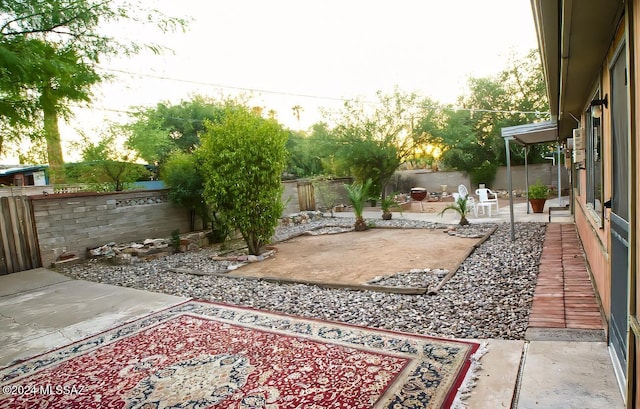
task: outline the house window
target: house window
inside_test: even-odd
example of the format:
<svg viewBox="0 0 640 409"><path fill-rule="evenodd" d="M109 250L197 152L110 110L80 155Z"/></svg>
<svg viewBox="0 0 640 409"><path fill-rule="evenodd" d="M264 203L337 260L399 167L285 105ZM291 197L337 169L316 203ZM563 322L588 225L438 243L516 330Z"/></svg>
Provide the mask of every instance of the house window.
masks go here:
<svg viewBox="0 0 640 409"><path fill-rule="evenodd" d="M600 225L602 226L603 203L602 194L603 196L602 173L602 151L601 118L593 118L590 108L586 113L587 122L586 131L585 149L586 187L586 195L587 207L593 210L595 215L599 220Z"/></svg>
<svg viewBox="0 0 640 409"><path fill-rule="evenodd" d="M612 160L611 211L624 220L629 222L629 189L630 161L629 144L627 88L628 88L626 63L626 56L623 50L615 60L611 68L611 104L610 115L612 127L612 137L611 152L608 152Z"/></svg>

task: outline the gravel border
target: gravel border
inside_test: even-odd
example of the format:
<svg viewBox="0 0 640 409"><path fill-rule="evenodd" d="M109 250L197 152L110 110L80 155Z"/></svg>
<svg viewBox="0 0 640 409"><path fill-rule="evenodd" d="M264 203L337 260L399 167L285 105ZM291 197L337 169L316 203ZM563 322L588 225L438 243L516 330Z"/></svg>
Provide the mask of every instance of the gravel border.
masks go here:
<svg viewBox="0 0 640 409"><path fill-rule="evenodd" d="M86 262L61 268L61 272L74 278L187 297L252 307L302 316L433 336L467 338L523 339L527 327L546 227L545 223L516 223L516 242L510 241L510 225L502 224L461 264L456 274L434 295L408 295L338 289L329 289L299 284L279 284L260 281L170 272L169 269L187 266L193 269L220 269L219 262L211 261L212 251L207 249L198 252L177 254L143 263L116 266L90 260ZM353 219L327 219L279 228L274 237L275 242L329 226L349 226ZM376 227L411 228L447 228L447 225L408 220L384 222L376 219ZM432 280L432 272L420 273L416 270L393 276L397 285ZM458 229L457 234L483 234L496 225L474 225Z"/></svg>

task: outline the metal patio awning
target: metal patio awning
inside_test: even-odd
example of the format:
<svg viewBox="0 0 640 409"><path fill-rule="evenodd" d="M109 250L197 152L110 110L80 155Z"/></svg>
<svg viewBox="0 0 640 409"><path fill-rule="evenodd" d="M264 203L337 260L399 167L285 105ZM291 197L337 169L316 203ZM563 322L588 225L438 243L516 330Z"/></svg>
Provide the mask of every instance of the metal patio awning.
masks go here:
<svg viewBox="0 0 640 409"><path fill-rule="evenodd" d="M510 142L513 141L523 146L526 151L530 145L545 143L557 142L558 160L557 159L558 172L558 198L560 198L561 185L560 172L560 143L558 139L558 129L556 121L541 122L507 127L501 129L501 134L505 141L507 165L507 181L509 194L510 210L511 234L511 240L515 242L515 226L513 204L513 195L511 171L511 159ZM525 152L525 186L527 193L529 188L528 175L527 151ZM530 210L527 206L527 214Z"/></svg>
<svg viewBox="0 0 640 409"><path fill-rule="evenodd" d="M548 121L544 122L534 123L501 128L501 136L506 139L508 138L524 146L541 143L555 142L558 138L558 130L556 121Z"/></svg>

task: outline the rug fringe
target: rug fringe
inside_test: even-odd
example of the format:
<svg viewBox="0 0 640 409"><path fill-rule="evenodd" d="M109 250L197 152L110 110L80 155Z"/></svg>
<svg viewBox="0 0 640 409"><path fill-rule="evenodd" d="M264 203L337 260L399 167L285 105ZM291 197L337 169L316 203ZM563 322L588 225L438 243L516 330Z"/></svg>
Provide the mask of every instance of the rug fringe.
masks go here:
<svg viewBox="0 0 640 409"><path fill-rule="evenodd" d="M465 401L470 395L475 385L478 378L478 373L482 366L480 360L484 354L488 351L487 342L483 342L476 351L470 358L471 363L463 382L458 390L455 398L451 407L453 409L465 409L466 405Z"/></svg>

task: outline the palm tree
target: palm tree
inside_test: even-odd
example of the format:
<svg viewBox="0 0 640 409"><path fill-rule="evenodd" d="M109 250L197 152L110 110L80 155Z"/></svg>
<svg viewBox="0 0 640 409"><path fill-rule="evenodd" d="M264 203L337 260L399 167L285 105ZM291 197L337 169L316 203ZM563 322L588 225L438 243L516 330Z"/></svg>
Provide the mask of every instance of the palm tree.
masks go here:
<svg viewBox="0 0 640 409"><path fill-rule="evenodd" d="M441 217L448 210L453 210L458 213L461 217L458 225L464 226L470 224L466 217L468 212L467 201L468 201L467 196L460 196L454 204L449 205L442 210L439 214Z"/></svg>
<svg viewBox="0 0 640 409"><path fill-rule="evenodd" d="M304 109L300 105L296 105L292 107L292 110L298 122L298 129L300 129L300 119L301 113Z"/></svg>
<svg viewBox="0 0 640 409"><path fill-rule="evenodd" d="M345 184L344 186L347 191L349 199L352 205L356 217L356 221L353 228L357 231L363 231L367 229L367 225L363 217L363 211L365 202L367 201L372 184L372 180L368 179L364 184L355 182L350 185Z"/></svg>
<svg viewBox="0 0 640 409"><path fill-rule="evenodd" d="M395 197L397 193L392 193L381 198L381 208L383 213L381 218L385 220L390 220L392 217L392 213L390 209L398 204Z"/></svg>

